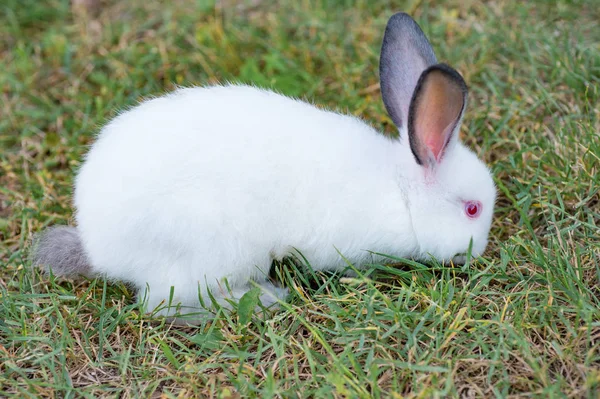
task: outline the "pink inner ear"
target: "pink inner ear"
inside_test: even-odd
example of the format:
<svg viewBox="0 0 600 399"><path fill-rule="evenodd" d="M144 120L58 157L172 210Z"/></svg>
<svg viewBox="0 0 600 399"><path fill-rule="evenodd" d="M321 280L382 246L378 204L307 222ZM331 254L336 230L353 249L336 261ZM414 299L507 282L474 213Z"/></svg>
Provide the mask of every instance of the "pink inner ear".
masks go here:
<svg viewBox="0 0 600 399"><path fill-rule="evenodd" d="M464 104L464 99L462 89L452 79L437 71L433 71L427 77L422 86L415 112L415 134L420 138L420 142L427 148L420 149L429 153L424 159L432 157L439 162L450 139Z"/></svg>

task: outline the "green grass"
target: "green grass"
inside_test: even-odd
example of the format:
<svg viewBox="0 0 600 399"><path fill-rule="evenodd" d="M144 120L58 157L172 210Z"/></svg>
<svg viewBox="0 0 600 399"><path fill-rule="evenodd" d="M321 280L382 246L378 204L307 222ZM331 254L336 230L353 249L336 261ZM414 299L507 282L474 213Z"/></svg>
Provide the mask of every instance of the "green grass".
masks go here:
<svg viewBox="0 0 600 399"><path fill-rule="evenodd" d="M87 16L71 12L68 0L3 0L0 13L0 397L189 397L193 396L238 397L598 397L600 381L600 11L596 0L529 1L393 1L358 0L240 1L180 0L171 2L105 1L100 11ZM291 263L279 268L292 292L288 305L268 316L254 315L249 323L239 322L249 314L221 312L214 322L195 328L174 326L140 313L128 286L97 281L54 280L33 269L27 259L31 235L49 224L70 222L73 175L101 123L145 96L157 95L180 85L199 85L229 80L253 83L358 115L390 134L394 132L380 99L377 71L379 45L387 18L398 9L411 12L428 34L440 58L461 71L472 90L462 138L492 167L500 193L486 257L467 266L455 268L399 262L392 266L373 266L363 277L345 282L326 274L299 273Z"/></svg>

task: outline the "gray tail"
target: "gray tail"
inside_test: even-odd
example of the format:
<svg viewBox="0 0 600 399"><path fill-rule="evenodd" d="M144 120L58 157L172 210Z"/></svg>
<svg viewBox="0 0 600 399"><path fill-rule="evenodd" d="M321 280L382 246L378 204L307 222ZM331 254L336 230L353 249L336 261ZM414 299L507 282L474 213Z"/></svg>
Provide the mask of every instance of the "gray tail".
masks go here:
<svg viewBox="0 0 600 399"><path fill-rule="evenodd" d="M34 240L30 257L34 266L42 266L48 271L52 271L55 275L69 277L82 276L93 277L94 273L85 253L79 234L75 227L61 226L55 226L47 229L35 237Z"/></svg>

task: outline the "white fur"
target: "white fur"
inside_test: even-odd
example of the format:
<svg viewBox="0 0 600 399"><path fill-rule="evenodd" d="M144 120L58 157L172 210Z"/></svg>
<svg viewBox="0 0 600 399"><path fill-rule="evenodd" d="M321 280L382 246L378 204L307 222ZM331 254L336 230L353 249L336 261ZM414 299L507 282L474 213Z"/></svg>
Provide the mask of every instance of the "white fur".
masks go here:
<svg viewBox="0 0 600 399"><path fill-rule="evenodd" d="M217 297L225 297L224 278L233 290L247 287L250 279L264 284L271 262L299 250L316 269L334 269L346 265L338 250L358 267L371 260L370 251L424 260L430 255L444 261L467 251L471 237L475 257L485 250L496 190L486 167L459 142L453 144L432 176L416 163L405 140L391 140L354 117L339 115L274 93L245 86L184 88L161 98L149 100L115 118L100 133L76 179L74 199L78 229L94 271L109 278L131 282L147 295L150 309L169 298L170 288L174 286L175 301L194 308L198 306L198 289L210 288ZM485 211L477 221L466 218L462 200L481 200Z"/></svg>

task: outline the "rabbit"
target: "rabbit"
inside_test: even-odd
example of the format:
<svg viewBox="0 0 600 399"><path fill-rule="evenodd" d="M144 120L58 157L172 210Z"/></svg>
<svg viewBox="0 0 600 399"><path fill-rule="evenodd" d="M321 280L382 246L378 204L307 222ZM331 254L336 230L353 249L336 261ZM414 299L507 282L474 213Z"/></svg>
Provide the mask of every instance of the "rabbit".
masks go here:
<svg viewBox="0 0 600 399"><path fill-rule="evenodd" d="M343 270L350 260L358 269L375 260L375 252L421 261L464 262L468 251L476 258L486 249L497 191L488 167L458 140L459 131L467 103L467 84L456 70L437 61L431 45L416 22L404 12L391 16L385 30L380 58L381 92L386 110L399 131L399 138L388 137L358 118L318 108L310 104L269 91L245 85L222 85L178 89L161 97L147 100L114 118L101 131L77 173L73 192L77 227L58 226L42 232L33 248L33 262L51 269L55 275L100 277L132 283L149 310L171 302L178 310L200 311L202 295L209 293L221 305L234 301L254 286L261 287L261 301L266 307L286 299L287 290L272 283L267 276L272 262L300 251L316 270ZM169 317L176 313L168 306L158 313Z"/></svg>

